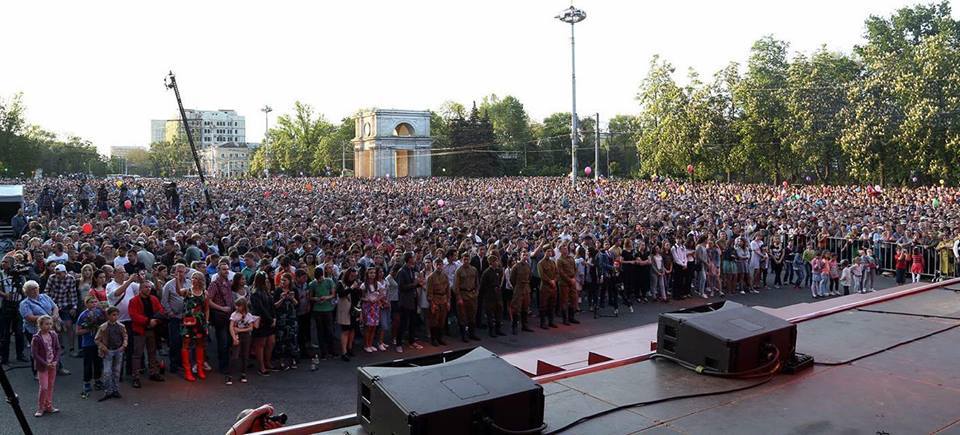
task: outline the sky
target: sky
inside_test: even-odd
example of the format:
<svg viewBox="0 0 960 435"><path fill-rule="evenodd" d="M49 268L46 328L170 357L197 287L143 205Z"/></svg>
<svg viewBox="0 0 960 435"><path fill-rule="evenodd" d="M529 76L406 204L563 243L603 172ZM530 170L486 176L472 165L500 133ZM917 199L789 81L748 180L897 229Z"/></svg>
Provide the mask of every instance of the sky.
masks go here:
<svg viewBox="0 0 960 435"><path fill-rule="evenodd" d="M30 0L4 3L0 27L0 99L22 91L29 122L63 135L77 135L94 142L103 155L114 145L148 146L151 119L170 119L177 116L175 96L162 85L167 71L175 71L187 109L234 109L246 117L247 141L260 142L265 122L261 106L272 105L271 123L300 100L335 122L363 108L437 109L448 99L468 105L490 94L517 96L533 120L541 120L553 112L570 111L570 27L553 17L572 4L567 0L523 0L193 1L102 1L90 2ZM680 81L691 67L707 78L731 61L745 62L752 42L769 33L790 43L790 53L808 53L825 44L829 49L847 52L862 40L864 20L871 15L886 15L918 1L879 0L715 1L580 0L575 5L587 12L587 19L576 25L577 107L580 116L597 113L602 117L639 112L635 96L654 53L674 64Z"/></svg>

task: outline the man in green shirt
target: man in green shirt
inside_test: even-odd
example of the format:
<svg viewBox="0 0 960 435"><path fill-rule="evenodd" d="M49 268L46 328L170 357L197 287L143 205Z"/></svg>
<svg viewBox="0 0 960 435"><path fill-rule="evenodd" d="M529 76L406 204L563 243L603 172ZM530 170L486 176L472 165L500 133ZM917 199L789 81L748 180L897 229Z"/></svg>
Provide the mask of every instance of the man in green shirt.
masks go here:
<svg viewBox="0 0 960 435"><path fill-rule="evenodd" d="M319 355L315 359L311 369L315 370L319 359L324 359L335 356L333 323L334 317L335 282L331 277L333 273L332 265L325 265L322 272L318 269L314 280L309 283L307 289L310 300L313 304L312 315L315 324L318 337Z"/></svg>
<svg viewBox="0 0 960 435"><path fill-rule="evenodd" d="M244 277L245 281L248 286L253 286L253 278L257 270L257 265L254 256L251 252L247 252L244 256L244 267L242 268L241 273Z"/></svg>

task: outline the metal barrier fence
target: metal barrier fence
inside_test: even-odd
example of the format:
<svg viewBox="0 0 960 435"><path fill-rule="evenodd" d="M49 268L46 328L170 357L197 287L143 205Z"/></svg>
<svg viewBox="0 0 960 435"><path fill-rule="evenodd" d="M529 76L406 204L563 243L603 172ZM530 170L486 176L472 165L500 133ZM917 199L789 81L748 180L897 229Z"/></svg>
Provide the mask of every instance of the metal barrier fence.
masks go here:
<svg viewBox="0 0 960 435"><path fill-rule="evenodd" d="M831 237L826 240L826 244L815 238L803 235L768 235L764 241L765 245L769 246L774 237L779 237L784 247L789 240L793 242L794 249L806 249L806 242L814 242L814 249L829 252L840 260L846 260L850 262L867 249L871 249L880 272L896 273L896 253L898 248L905 250L908 256L906 272L908 280L912 264L912 257L914 248L919 246L923 260L923 270L921 275L928 278L939 279L958 277L957 259L952 250L947 249L943 259L936 246L910 245L901 245L895 242L881 241L875 242L867 240Z"/></svg>

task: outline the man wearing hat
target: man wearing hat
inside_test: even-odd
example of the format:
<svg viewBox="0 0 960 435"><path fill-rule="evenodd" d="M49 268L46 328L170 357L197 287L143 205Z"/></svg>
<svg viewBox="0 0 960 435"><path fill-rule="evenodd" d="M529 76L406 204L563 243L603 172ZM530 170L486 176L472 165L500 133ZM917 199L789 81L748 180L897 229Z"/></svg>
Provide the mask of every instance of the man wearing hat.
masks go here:
<svg viewBox="0 0 960 435"><path fill-rule="evenodd" d="M544 253L544 257L539 261L537 266L541 281L539 309L540 325L541 329L547 329L548 326L554 328L558 327L554 323L554 313L556 309L557 296L557 281L559 276L556 262L552 258L553 253L551 245L544 245L542 249Z"/></svg>
<svg viewBox="0 0 960 435"><path fill-rule="evenodd" d="M429 321L431 344L435 346L446 345L442 337L442 332L446 323L447 315L450 305L450 283L443 270L443 258L438 258L434 260L435 269L428 278L426 284L427 296L430 306Z"/></svg>
<svg viewBox="0 0 960 435"><path fill-rule="evenodd" d="M462 263L456 272L453 289L454 299L456 300L458 311L458 318L460 325L460 333L462 341L466 343L470 339L479 341L475 331L476 325L475 318L476 320L478 288L478 271L470 262L470 257L469 253L465 251L462 256Z"/></svg>
<svg viewBox="0 0 960 435"><path fill-rule="evenodd" d="M62 264L55 265L54 274L47 281L44 291L54 302L60 308L60 316L62 320L63 333L59 334L62 348L66 349L70 349L71 354L75 356L75 340L73 324L77 314L77 308L78 304L77 295L77 282L75 277L71 274L67 273L66 267Z"/></svg>

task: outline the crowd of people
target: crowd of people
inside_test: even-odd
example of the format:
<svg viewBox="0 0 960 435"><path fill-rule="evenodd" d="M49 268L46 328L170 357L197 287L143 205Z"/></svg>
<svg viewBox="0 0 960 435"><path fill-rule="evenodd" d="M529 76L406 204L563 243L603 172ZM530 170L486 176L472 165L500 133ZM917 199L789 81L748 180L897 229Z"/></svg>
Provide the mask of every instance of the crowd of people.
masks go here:
<svg viewBox="0 0 960 435"><path fill-rule="evenodd" d="M75 179L5 180L25 184L26 207L11 220L16 240L0 262L0 364L9 365L12 343L17 361L28 361L40 385L37 416L57 411L52 402L56 376L68 375L61 356L83 357L82 397L102 389L101 401L118 398L124 376L135 389L173 374L196 383L215 370L221 383L246 382L249 368L264 377L308 363L313 371L327 358L348 361L358 353L392 352L446 345L448 340L467 342L576 325L581 314L694 297L704 298L787 287L809 291L812 298L871 291L882 264L894 264L898 283L921 280L927 261L921 250L936 250L940 273L951 274L958 255L960 190L946 186L887 188L869 186L761 185L679 182L675 180L581 180L575 187L561 178L485 178L377 179L291 178L216 180L207 183L211 209L197 180L121 179ZM843 240L843 249L830 249L831 240Z"/></svg>

